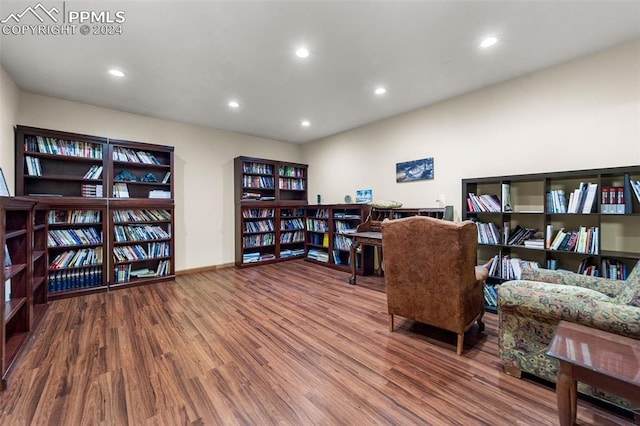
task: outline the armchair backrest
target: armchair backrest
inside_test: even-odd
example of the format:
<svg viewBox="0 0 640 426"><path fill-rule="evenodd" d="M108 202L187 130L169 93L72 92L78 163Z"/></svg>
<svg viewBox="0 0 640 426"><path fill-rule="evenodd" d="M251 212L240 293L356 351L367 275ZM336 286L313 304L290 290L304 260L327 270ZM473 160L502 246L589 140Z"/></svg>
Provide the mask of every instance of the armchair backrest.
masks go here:
<svg viewBox="0 0 640 426"><path fill-rule="evenodd" d="M421 216L415 216L402 219L383 221L382 226L382 239L385 270L385 280L389 313L398 315L449 330L457 332L470 322L483 308L482 287L477 285L475 272L477 241L477 227L472 221L457 223Z"/></svg>

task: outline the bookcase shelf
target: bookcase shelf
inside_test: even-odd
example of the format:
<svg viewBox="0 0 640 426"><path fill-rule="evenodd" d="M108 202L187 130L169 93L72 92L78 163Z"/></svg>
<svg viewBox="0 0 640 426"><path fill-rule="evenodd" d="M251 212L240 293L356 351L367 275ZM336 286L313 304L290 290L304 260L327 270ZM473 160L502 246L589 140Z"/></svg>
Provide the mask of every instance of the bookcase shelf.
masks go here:
<svg viewBox="0 0 640 426"><path fill-rule="evenodd" d="M16 194L47 204L51 211L65 217L75 212L99 212L100 219L96 222L61 220L49 223L49 212L43 210L40 228L45 231L35 231L44 256L34 260L34 270L39 271L33 285L39 288L46 282L47 294L53 299L138 284L170 279L174 277L173 197L174 191L173 181L174 147L22 126L16 126ZM163 239L128 241L119 241L113 236L117 226L133 227L158 226L169 231L169 236ZM116 261L114 250L133 248L138 252L140 246L145 251L158 248L158 244L163 244L167 255ZM112 213L118 211L152 211L158 209L167 212L167 218L160 220L155 217L140 223L135 216L113 222ZM135 278L128 276L133 264L136 269L146 269L146 276ZM75 238L94 231L99 239L74 241ZM64 240L48 245L48 239L56 236ZM151 271L157 271L161 272L153 277Z"/></svg>
<svg viewBox="0 0 640 426"><path fill-rule="evenodd" d="M0 319L2 317L0 361L2 380L1 390L6 389L8 375L23 345L40 320L47 305L46 275L43 268L46 264L46 254L43 246L46 234L46 225L43 221L43 205L24 198L8 197L0 197L0 221L5 224L0 231L0 235L4 248L2 252L3 266L1 280L2 284L0 292Z"/></svg>
<svg viewBox="0 0 640 426"><path fill-rule="evenodd" d="M463 179L462 186L464 213L463 218L477 221L479 230L478 264L493 262L497 267L488 282L492 285L517 277L517 264L514 276L511 266L521 260L536 262L543 268L561 269L622 279L640 259L640 182L635 192L634 183L640 181L640 166L610 168ZM522 229L529 230L523 240L509 241ZM537 247L524 247L525 242L538 239ZM495 310L495 306L487 306L487 310Z"/></svg>

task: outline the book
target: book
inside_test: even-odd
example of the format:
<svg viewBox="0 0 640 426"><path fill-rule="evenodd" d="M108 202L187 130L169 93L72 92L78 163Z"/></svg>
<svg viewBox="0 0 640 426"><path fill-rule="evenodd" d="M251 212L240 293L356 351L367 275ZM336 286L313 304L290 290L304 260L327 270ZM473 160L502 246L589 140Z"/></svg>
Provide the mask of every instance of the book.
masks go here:
<svg viewBox="0 0 640 426"><path fill-rule="evenodd" d="M171 172L167 172L163 178L162 181L162 183L168 183L170 178Z"/></svg>
<svg viewBox="0 0 640 426"><path fill-rule="evenodd" d="M508 183L502 183L501 187L502 197L502 212L509 212L513 211L511 202L510 191L510 184Z"/></svg>

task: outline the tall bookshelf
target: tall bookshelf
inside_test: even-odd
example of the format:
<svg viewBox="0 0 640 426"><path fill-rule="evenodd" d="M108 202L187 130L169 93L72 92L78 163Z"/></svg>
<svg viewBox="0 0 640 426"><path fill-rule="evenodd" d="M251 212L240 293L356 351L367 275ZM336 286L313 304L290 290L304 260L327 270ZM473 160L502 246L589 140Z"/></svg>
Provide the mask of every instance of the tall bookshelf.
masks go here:
<svg viewBox="0 0 640 426"><path fill-rule="evenodd" d="M46 203L51 211L45 214L48 228L46 253L50 263L46 269L49 295L52 299L90 292L174 278L174 206L174 147L22 126L16 126L16 194ZM133 217L128 223L118 223L113 217L116 212L153 212L157 210L166 212L167 218L154 222L137 223ZM165 229L162 239L148 238L137 241L117 241L115 230L148 230L155 226ZM126 261L117 256L131 249L138 251L135 257ZM73 222L88 218L94 212L98 212L94 222ZM131 271L145 276L132 278ZM143 246L146 257L138 247ZM153 250L153 257L145 252ZM68 223L61 218L70 218ZM63 238L57 242L54 237Z"/></svg>
<svg viewBox="0 0 640 426"><path fill-rule="evenodd" d="M561 269L622 279L640 259L640 186L636 195L632 184L640 180L640 166L623 167L463 179L462 186L464 218L476 221L479 227L478 264L484 264L493 259L497 267L490 277L489 286L515 277L512 266L520 263L516 259L535 262L544 268ZM519 229L528 231L523 233L525 240L515 238ZM495 306L487 305L487 310L495 311ZM593 192L589 196L589 182ZM573 209L568 208L571 199Z"/></svg>
<svg viewBox="0 0 640 426"><path fill-rule="evenodd" d="M351 266L350 249L352 242L351 233L355 232L358 225L364 221L369 211L369 206L358 204L339 204L331 205L306 205L306 255L305 260L345 271L351 271ZM355 260L358 271L362 272L361 268L364 263L362 259L363 253L359 251Z"/></svg>
<svg viewBox="0 0 640 426"><path fill-rule="evenodd" d="M241 156L234 159L235 236L235 264L239 267L251 266L303 257L305 248L305 216L304 207L307 203L307 165L281 161Z"/></svg>
<svg viewBox="0 0 640 426"><path fill-rule="evenodd" d="M35 203L24 199L0 197L0 219L4 225L0 231L0 235L4 248L2 252L3 266L1 276L1 290L0 317L2 321L1 334L1 360L2 390L6 389L6 380L17 356L27 340L30 332L35 326L46 306L46 293L42 294L43 283L39 282L39 277L34 280L33 268L43 254L34 251L33 243L35 239L41 237L41 224L34 222L33 216L34 212L33 208ZM34 299L34 287L37 293Z"/></svg>

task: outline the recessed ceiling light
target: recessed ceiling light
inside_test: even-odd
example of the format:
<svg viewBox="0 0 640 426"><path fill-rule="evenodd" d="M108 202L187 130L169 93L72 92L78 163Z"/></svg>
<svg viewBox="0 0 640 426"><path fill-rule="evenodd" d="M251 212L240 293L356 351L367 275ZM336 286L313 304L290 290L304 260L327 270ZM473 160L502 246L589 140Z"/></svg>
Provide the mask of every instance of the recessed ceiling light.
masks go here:
<svg viewBox="0 0 640 426"><path fill-rule="evenodd" d="M376 95L382 95L386 93L386 88L382 87L379 87L375 89L374 92Z"/></svg>
<svg viewBox="0 0 640 426"><path fill-rule="evenodd" d="M112 68L113 69L109 69L109 73L114 76L119 77L124 77L125 75L126 74L122 71L118 69Z"/></svg>
<svg viewBox="0 0 640 426"><path fill-rule="evenodd" d="M483 48L487 48L492 46L496 44L498 40L496 37L491 36L486 38L480 43L480 47Z"/></svg>
<svg viewBox="0 0 640 426"><path fill-rule="evenodd" d="M301 126L306 127L310 126L310 122L308 120L304 120L302 121L301 122Z"/></svg>
<svg viewBox="0 0 640 426"><path fill-rule="evenodd" d="M306 48L302 47L296 50L296 55L301 58L305 58L309 56L309 52Z"/></svg>
<svg viewBox="0 0 640 426"><path fill-rule="evenodd" d="M229 103L228 101L228 106L232 108L237 108L241 105L236 101L230 101Z"/></svg>

